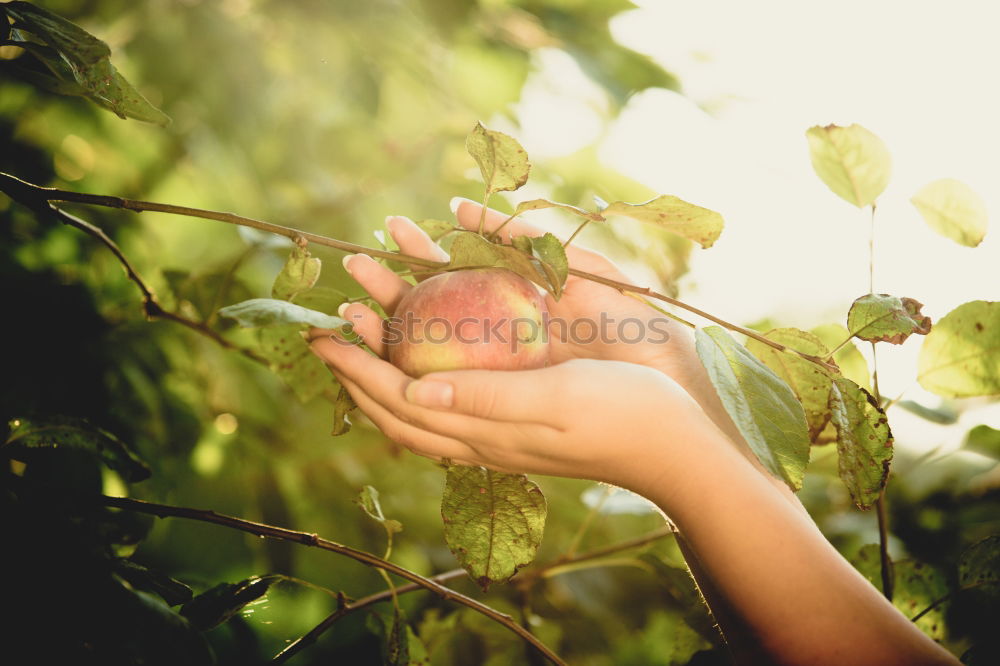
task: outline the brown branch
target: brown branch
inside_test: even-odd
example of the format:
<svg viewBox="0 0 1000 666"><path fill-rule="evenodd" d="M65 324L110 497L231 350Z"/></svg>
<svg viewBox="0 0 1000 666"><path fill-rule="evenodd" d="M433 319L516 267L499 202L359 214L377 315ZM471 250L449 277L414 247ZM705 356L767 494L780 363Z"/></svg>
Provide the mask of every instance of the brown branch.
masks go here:
<svg viewBox="0 0 1000 666"><path fill-rule="evenodd" d="M126 498L102 496L102 503L107 506L154 515L158 517L178 517L225 526L259 536L294 542L343 555L363 564L398 576L435 593L442 598L465 606L504 626L530 644L554 664L565 666L564 661L509 616L465 595L448 588L433 580L369 553L322 538L314 533L307 533L255 522L218 513L214 511L167 505Z"/></svg>
<svg viewBox="0 0 1000 666"><path fill-rule="evenodd" d="M153 211L214 220L249 227L283 236L292 240L303 239L316 244L350 252L409 263L439 270L447 268L447 263L430 260L400 253L375 249L235 214L103 195L95 195L37 186L0 171L0 188L15 200L35 208L39 202L64 201L137 211ZM793 353L830 371L838 371L836 366L818 357L803 353L769 339L752 330L731 323L688 304L647 288L609 279L598 275L570 268L568 273L626 292L630 292L665 302L698 315L730 330L747 336L780 351Z"/></svg>

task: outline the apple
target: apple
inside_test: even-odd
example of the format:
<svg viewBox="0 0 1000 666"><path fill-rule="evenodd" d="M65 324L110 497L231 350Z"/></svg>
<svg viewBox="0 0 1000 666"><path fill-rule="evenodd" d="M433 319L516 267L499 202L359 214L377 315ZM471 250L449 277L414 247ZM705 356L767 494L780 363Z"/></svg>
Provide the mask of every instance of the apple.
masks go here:
<svg viewBox="0 0 1000 666"><path fill-rule="evenodd" d="M409 376L419 377L430 372L463 369L518 370L547 366L549 358L546 306L537 288L531 282L510 270L498 268L480 268L446 272L420 282L403 297L388 322L385 339L389 361Z"/></svg>

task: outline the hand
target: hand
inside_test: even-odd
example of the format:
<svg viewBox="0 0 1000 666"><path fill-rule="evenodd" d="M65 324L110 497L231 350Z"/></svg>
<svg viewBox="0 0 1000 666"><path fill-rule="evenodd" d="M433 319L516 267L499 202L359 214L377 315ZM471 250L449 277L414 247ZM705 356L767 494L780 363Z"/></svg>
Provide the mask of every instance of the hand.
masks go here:
<svg viewBox="0 0 1000 666"><path fill-rule="evenodd" d="M663 374L635 364L578 359L536 370L502 372L474 370L431 373L416 381L382 359L360 348L321 334L311 342L311 348L331 369L364 413L390 438L422 456L512 472L542 474L603 481L648 494L661 485L661 477L678 467L669 463L671 447L707 434L722 437L687 392Z"/></svg>

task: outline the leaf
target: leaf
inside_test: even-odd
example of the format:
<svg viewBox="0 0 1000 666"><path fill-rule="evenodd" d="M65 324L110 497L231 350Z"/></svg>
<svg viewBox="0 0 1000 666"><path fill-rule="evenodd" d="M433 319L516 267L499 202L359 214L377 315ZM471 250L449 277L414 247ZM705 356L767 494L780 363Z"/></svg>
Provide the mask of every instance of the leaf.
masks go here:
<svg viewBox="0 0 1000 666"><path fill-rule="evenodd" d="M688 569L669 565L655 554L647 552L638 556L639 560L652 568L660 587L674 602L686 624L711 645L723 645L722 636Z"/></svg>
<svg viewBox="0 0 1000 666"><path fill-rule="evenodd" d="M291 301L298 294L312 288L318 279L321 271L321 260L312 256L305 246L296 245L276 278L272 288L272 298L282 300Z"/></svg>
<svg viewBox="0 0 1000 666"><path fill-rule="evenodd" d="M347 321L337 316L332 316L282 300L262 298L255 298L219 309L219 315L234 319L243 327L262 327L280 324L301 324L329 329L336 329L349 325Z"/></svg>
<svg viewBox="0 0 1000 666"><path fill-rule="evenodd" d="M383 513L379 500L379 493L375 488L369 485L365 485L359 495L355 502L368 516L383 526L390 535L402 531L402 524L398 521L386 518Z"/></svg>
<svg viewBox="0 0 1000 666"><path fill-rule="evenodd" d="M862 509L868 509L874 504L885 485L893 452L893 438L884 412L877 404L872 395L848 379L839 378L834 381L830 396L831 420L837 431L837 445L839 460L839 474L849 491L856 505Z"/></svg>
<svg viewBox="0 0 1000 666"><path fill-rule="evenodd" d="M555 296L555 287L531 257L515 247L492 243L475 233L463 233L456 237L450 249L450 260L448 267L452 269L458 268L489 267L505 268L541 286Z"/></svg>
<svg viewBox="0 0 1000 666"><path fill-rule="evenodd" d="M892 562L894 589L892 604L907 618L912 618L949 592L944 576L931 566L911 559L905 559ZM858 553L850 562L881 592L882 588L880 551L878 544L867 544L860 549ZM923 615L916 624L928 637L939 641L945 638L945 621L943 608L939 606Z"/></svg>
<svg viewBox="0 0 1000 666"><path fill-rule="evenodd" d="M356 404L347 389L341 385L337 383L337 391L332 401L334 405L334 422L331 436L339 436L345 434L350 431L352 424L349 418L349 413L356 408Z"/></svg>
<svg viewBox="0 0 1000 666"><path fill-rule="evenodd" d="M972 301L957 307L940 320L922 344L918 360L918 381L923 388L944 397L968 397L1000 394L1000 302Z"/></svg>
<svg viewBox="0 0 1000 666"><path fill-rule="evenodd" d="M943 405L937 408L932 408L911 400L899 400L895 405L928 421L939 424L946 425L957 423L959 415L953 408L947 405Z"/></svg>
<svg viewBox="0 0 1000 666"><path fill-rule="evenodd" d="M601 514L610 515L626 514L633 515L641 515L658 512L655 504L641 496L624 489L601 485L594 485L583 492L580 497L583 504Z"/></svg>
<svg viewBox="0 0 1000 666"><path fill-rule="evenodd" d="M687 202L675 196L662 195L645 203L635 204L617 201L610 204L601 212L604 216L621 215L658 226L700 244L704 248L710 248L720 236L724 226L723 218L719 213Z"/></svg>
<svg viewBox="0 0 1000 666"><path fill-rule="evenodd" d="M1000 460L1000 430L998 430L986 425L979 425L970 429L963 444L964 448L995 459Z"/></svg>
<svg viewBox="0 0 1000 666"><path fill-rule="evenodd" d="M426 220L417 221L416 225L428 235L433 241L437 242L443 237L457 230L459 228L455 223L434 219L424 219Z"/></svg>
<svg viewBox="0 0 1000 666"><path fill-rule="evenodd" d="M446 543L461 565L485 591L491 583L509 580L520 568L532 562L542 538L546 513L546 501L538 486L523 475L506 474L479 467L452 465L447 468L446 484L441 503Z"/></svg>
<svg viewBox="0 0 1000 666"><path fill-rule="evenodd" d="M904 297L900 298L886 294L867 294L855 300L848 313L847 325L853 336L866 341L873 342L885 341L894 344L901 344L912 334L927 335L931 329L931 319L921 313L922 304L914 299Z"/></svg>
<svg viewBox="0 0 1000 666"><path fill-rule="evenodd" d="M153 571L144 566L127 559L119 558L114 561L114 572L131 585L136 588L155 593L159 596L170 606L175 606L191 601L193 594L191 588L185 584L159 572Z"/></svg>
<svg viewBox="0 0 1000 666"><path fill-rule="evenodd" d="M809 429L810 439L814 441L830 420L829 396L833 377L826 369L793 353L780 351L754 339L749 339L745 347L788 385L802 404ZM794 328L777 328L766 333L765 337L795 350L823 358L830 352L822 341L813 334Z"/></svg>
<svg viewBox="0 0 1000 666"><path fill-rule="evenodd" d="M972 188L958 180L945 178L931 182L919 190L910 200L931 228L939 234L967 247L976 247L981 243L987 232L988 220L986 205L982 199Z"/></svg>
<svg viewBox="0 0 1000 666"><path fill-rule="evenodd" d="M604 221L605 219L601 214L593 212L568 204L555 202L540 198L521 202L516 207L511 217L516 217L527 211L554 208L565 210L573 214L592 221Z"/></svg>
<svg viewBox="0 0 1000 666"><path fill-rule="evenodd" d="M959 559L958 566L959 585L963 588L985 587L987 591L995 593L1000 592L1000 535L991 535L971 545L964 550Z"/></svg>
<svg viewBox="0 0 1000 666"><path fill-rule="evenodd" d="M196 628L202 631L206 631L223 623L240 611L248 604L264 596L272 584L286 578L280 575L270 575L262 577L255 576L236 583L221 583L198 595L182 606L180 613Z"/></svg>
<svg viewBox="0 0 1000 666"><path fill-rule="evenodd" d="M367 628L383 639L382 651L383 663L387 666L430 666L430 661L427 649L422 641L410 627L402 610L395 608L391 622L380 613L370 613L366 621Z"/></svg>
<svg viewBox="0 0 1000 666"><path fill-rule="evenodd" d="M867 390L871 390L869 368L866 360L850 338L852 337L848 330L839 324L826 324L812 328L810 332L818 337L828 349L840 348L833 354L833 359L840 369L841 375Z"/></svg>
<svg viewBox="0 0 1000 666"><path fill-rule="evenodd" d="M500 132L487 129L478 122L466 139L466 149L479 166L486 187L487 195L500 191L513 191L524 185L527 181L530 169L527 153L515 139Z"/></svg>
<svg viewBox="0 0 1000 666"><path fill-rule="evenodd" d="M795 490L800 489L809 454L810 443L804 410L789 386L741 345L735 342L723 328L716 326L696 330L696 350L727 411L753 451L767 470Z"/></svg>
<svg viewBox="0 0 1000 666"><path fill-rule="evenodd" d="M557 237L549 232L540 237L531 238L531 246L534 256L538 259L551 287L554 298L558 299L561 294L568 276L569 264L564 247Z"/></svg>
<svg viewBox="0 0 1000 666"><path fill-rule="evenodd" d="M24 461L38 451L62 447L82 451L97 457L109 468L120 474L123 479L129 482L139 482L151 476L151 469L116 436L79 418L64 416L49 416L37 419L21 417L9 421L10 434L3 447L5 455Z"/></svg>
<svg viewBox="0 0 1000 666"><path fill-rule="evenodd" d="M850 203L860 208L873 204L886 188L891 175L891 157L886 146L879 137L857 123L844 128L833 124L823 127L813 126L806 132L812 164L817 175L834 193Z"/></svg>
<svg viewBox="0 0 1000 666"><path fill-rule="evenodd" d="M7 15L14 19L16 28L29 32L58 54L59 60L36 49L31 50L52 72L54 76L67 84L65 91L81 95L69 83L75 83L88 98L122 118L129 117L163 126L169 124L170 118L151 104L121 75L110 61L110 49L105 43L71 22L51 12L26 2L11 2L3 5Z"/></svg>
<svg viewBox="0 0 1000 666"><path fill-rule="evenodd" d="M336 382L324 364L310 349L300 334L301 326L297 324L263 327L259 333L259 351L270 363L271 368L294 392L299 400L304 403L332 388Z"/></svg>

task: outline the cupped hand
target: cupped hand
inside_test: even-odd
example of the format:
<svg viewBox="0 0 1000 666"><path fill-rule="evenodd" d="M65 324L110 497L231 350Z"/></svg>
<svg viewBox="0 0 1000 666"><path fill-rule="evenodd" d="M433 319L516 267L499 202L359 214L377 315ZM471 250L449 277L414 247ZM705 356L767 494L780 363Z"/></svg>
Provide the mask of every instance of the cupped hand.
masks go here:
<svg viewBox="0 0 1000 666"><path fill-rule="evenodd" d="M681 446L696 437L721 436L690 395L662 373L642 366L622 362L576 359L541 369L521 371L468 370L432 373L416 381L389 363L356 346L319 333L310 346L348 390L361 410L390 438L422 456L511 472L543 474L605 481L645 494L661 484L670 469L671 447Z"/></svg>

